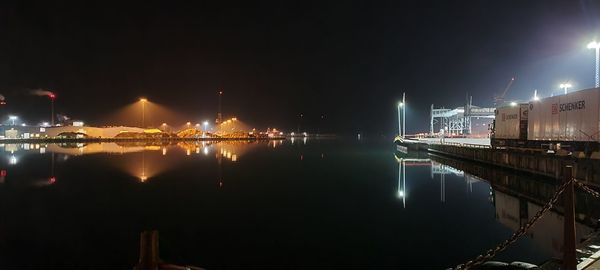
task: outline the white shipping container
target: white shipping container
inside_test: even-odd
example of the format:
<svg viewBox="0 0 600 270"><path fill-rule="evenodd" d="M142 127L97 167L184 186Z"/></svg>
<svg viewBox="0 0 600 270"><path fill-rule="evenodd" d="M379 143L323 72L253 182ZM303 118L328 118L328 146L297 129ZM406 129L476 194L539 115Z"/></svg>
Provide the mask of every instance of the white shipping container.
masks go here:
<svg viewBox="0 0 600 270"><path fill-rule="evenodd" d="M547 98L537 101L530 102L529 109L528 140L567 141L598 141L600 134L599 118L600 114L599 108L600 96L600 88L595 88L574 92L564 95Z"/></svg>
<svg viewBox="0 0 600 270"><path fill-rule="evenodd" d="M528 113L528 104L519 104L521 105L500 107L496 109L494 132L494 139L519 139L520 131L520 123L521 119L526 121Z"/></svg>

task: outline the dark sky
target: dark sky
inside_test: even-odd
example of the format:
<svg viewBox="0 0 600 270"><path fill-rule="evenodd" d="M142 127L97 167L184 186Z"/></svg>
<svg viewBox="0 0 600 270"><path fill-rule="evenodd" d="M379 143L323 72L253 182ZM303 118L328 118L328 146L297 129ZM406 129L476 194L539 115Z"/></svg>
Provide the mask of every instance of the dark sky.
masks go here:
<svg viewBox="0 0 600 270"><path fill-rule="evenodd" d="M316 127L320 115L325 113L328 130L343 133L360 131L378 134L392 134L395 129L395 105L405 90L409 105L408 132L427 130L430 103L448 107L462 106L467 92L472 94L476 105L491 106L493 94L501 91L512 76L518 78L507 98L527 100L537 88L543 96L558 91L557 83L568 79L579 89L593 86L593 53L584 46L600 34L600 1L505 1L263 1L259 3L220 1L98 2L94 4L83 1L70 3L11 1L0 3L0 91L10 102L0 114L15 113L32 122L39 121L48 114L47 100L29 95L29 89L46 88L58 92L57 110L90 123L102 123L103 115L134 102L141 96L190 116L180 121L215 119L216 93L220 88L226 93L223 104L225 116L234 115L258 127L276 126L284 128L296 128L298 114L303 113L308 126Z"/></svg>

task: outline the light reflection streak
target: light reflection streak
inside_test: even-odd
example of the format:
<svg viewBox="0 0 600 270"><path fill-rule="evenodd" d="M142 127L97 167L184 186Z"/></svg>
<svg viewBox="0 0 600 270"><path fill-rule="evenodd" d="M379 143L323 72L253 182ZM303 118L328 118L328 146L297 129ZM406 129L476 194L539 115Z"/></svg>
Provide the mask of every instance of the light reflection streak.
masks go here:
<svg viewBox="0 0 600 270"><path fill-rule="evenodd" d="M50 155L51 163L49 175L43 178L37 178L34 186L40 187L56 183L58 179L54 172L54 161L57 157L59 162L65 162L70 156L93 155L101 154L108 155L113 155L111 165L119 168L135 178L138 182L143 183L149 181L158 174L167 170L173 170L186 159L192 162L199 157L203 159L210 157L209 153L216 153L221 167L226 166L227 162L239 162L244 155L253 149L262 145L268 145L268 142L246 141L226 141L220 142L202 141L203 142L167 143L123 142L99 143L25 144L8 144L0 145L0 152L4 148L6 161L10 165L21 166L21 156L33 154ZM184 151L175 151L169 157L169 162L165 162L165 155L174 149L179 149ZM224 186L223 176L221 172L217 183L220 188ZM283 141L279 140L273 143L277 146L281 145Z"/></svg>

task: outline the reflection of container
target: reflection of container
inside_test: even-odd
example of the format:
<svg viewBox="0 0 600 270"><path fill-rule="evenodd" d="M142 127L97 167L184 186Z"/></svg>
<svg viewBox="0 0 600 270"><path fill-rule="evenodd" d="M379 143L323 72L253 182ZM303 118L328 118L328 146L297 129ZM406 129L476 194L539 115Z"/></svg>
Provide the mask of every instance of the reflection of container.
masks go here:
<svg viewBox="0 0 600 270"><path fill-rule="evenodd" d="M18 137L18 131L14 129L11 128L10 130L6 130L5 133L5 137L8 139L17 139Z"/></svg>

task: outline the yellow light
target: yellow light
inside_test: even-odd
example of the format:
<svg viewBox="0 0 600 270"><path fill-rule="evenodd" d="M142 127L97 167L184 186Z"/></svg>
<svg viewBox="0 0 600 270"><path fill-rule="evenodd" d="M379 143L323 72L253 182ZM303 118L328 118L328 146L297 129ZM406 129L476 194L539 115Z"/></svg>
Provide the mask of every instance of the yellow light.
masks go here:
<svg viewBox="0 0 600 270"><path fill-rule="evenodd" d="M145 98L140 98L140 102L147 102L147 99Z"/></svg>

